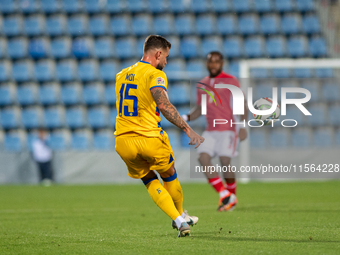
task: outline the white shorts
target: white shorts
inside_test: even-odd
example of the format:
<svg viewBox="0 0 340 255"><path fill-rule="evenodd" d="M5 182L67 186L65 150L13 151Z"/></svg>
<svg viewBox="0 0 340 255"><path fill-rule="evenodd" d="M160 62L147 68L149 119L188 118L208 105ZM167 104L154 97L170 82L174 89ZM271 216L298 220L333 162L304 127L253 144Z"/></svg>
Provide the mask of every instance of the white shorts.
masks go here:
<svg viewBox="0 0 340 255"><path fill-rule="evenodd" d="M218 156L219 157L227 157L232 158L238 156L237 148L239 141L236 131L227 130L229 131L204 131L202 135L206 140L197 148L197 153L206 153L212 157Z"/></svg>

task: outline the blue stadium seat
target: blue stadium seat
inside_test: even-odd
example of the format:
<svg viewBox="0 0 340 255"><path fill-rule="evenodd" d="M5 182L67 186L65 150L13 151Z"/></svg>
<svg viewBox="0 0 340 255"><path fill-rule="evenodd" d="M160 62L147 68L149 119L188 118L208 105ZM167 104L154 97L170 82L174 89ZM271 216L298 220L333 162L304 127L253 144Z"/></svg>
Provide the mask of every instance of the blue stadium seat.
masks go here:
<svg viewBox="0 0 340 255"><path fill-rule="evenodd" d="M0 84L0 106L6 106L15 103L16 99L16 88L15 84L11 83Z"/></svg>
<svg viewBox="0 0 340 255"><path fill-rule="evenodd" d="M39 38L31 39L29 42L28 50L31 57L35 59L42 58L44 58L50 55L50 44L49 40L45 37L41 37Z"/></svg>
<svg viewBox="0 0 340 255"><path fill-rule="evenodd" d="M48 14L53 13L55 13L59 11L61 7L61 2L58 0L41 0L40 3L40 8L43 12Z"/></svg>
<svg viewBox="0 0 340 255"><path fill-rule="evenodd" d="M315 15L304 15L302 23L304 32L308 34L319 33L320 31L320 25L318 17Z"/></svg>
<svg viewBox="0 0 340 255"><path fill-rule="evenodd" d="M237 58L243 56L243 42L241 38L239 37L230 37L225 40L223 44L223 49L225 56L229 57L230 58Z"/></svg>
<svg viewBox="0 0 340 255"><path fill-rule="evenodd" d="M87 150L91 148L92 147L93 139L93 135L91 130L83 129L85 130L79 130L72 133L71 140L71 145L72 149L77 150Z"/></svg>
<svg viewBox="0 0 340 255"><path fill-rule="evenodd" d="M181 44L181 53L183 57L188 58L201 56L201 45L199 37L193 36L189 36L191 37L186 37L182 39Z"/></svg>
<svg viewBox="0 0 340 255"><path fill-rule="evenodd" d="M238 13L248 12L251 11L252 7L251 5L251 1L249 0L245 0L241 1L237 0L232 0L233 6L234 11Z"/></svg>
<svg viewBox="0 0 340 255"><path fill-rule="evenodd" d="M8 108L5 108L0 111L0 123L2 127L6 129L11 128L16 128L20 126L20 120L21 118L20 113L21 113L18 107L12 107Z"/></svg>
<svg viewBox="0 0 340 255"><path fill-rule="evenodd" d="M109 111L107 107L102 106L100 107L89 108L87 114L87 118L89 125L93 128L104 128L108 126L109 124Z"/></svg>
<svg viewBox="0 0 340 255"><path fill-rule="evenodd" d="M86 34L88 31L88 19L86 15L80 14L76 14L78 15L74 15L68 18L67 25L67 32L73 36L77 36Z"/></svg>
<svg viewBox="0 0 340 255"><path fill-rule="evenodd" d="M114 81L116 77L116 74L120 71L119 64L117 61L113 61L109 60L111 61L105 61L100 64L99 70L100 74L100 78L104 81Z"/></svg>
<svg viewBox="0 0 340 255"><path fill-rule="evenodd" d="M215 15L209 14L202 14L204 15L199 15L196 20L196 32L201 35L209 35L214 34L218 31L216 31L216 26L217 24Z"/></svg>
<svg viewBox="0 0 340 255"><path fill-rule="evenodd" d="M314 37L309 40L309 50L312 56L315 57L322 57L327 55L327 48L325 39L321 37Z"/></svg>
<svg viewBox="0 0 340 255"><path fill-rule="evenodd" d="M18 8L17 1L13 0L4 0L0 1L0 12L6 14L15 12Z"/></svg>
<svg viewBox="0 0 340 255"><path fill-rule="evenodd" d="M98 82L94 82L89 84L88 84L83 87L83 99L86 104L89 105L99 104L104 102L104 86L102 83Z"/></svg>
<svg viewBox="0 0 340 255"><path fill-rule="evenodd" d="M64 34L66 31L66 25L67 21L65 15L61 14L58 14L51 16L46 19L46 32L51 36L58 36Z"/></svg>
<svg viewBox="0 0 340 255"><path fill-rule="evenodd" d="M168 36L167 38L171 43L171 48L169 52L169 57L179 57L180 55L180 40L178 36Z"/></svg>
<svg viewBox="0 0 340 255"><path fill-rule="evenodd" d="M33 77L34 72L33 71L33 62L30 60L23 60L21 61L16 62L13 64L12 73L12 77L18 82L23 82L31 80Z"/></svg>
<svg viewBox="0 0 340 255"><path fill-rule="evenodd" d="M117 57L122 58L131 58L137 56L136 45L136 39L133 37L128 37L126 38L120 38L116 40L115 47L115 51L117 55Z"/></svg>
<svg viewBox="0 0 340 255"><path fill-rule="evenodd" d="M281 29L280 22L280 17L276 14L272 13L274 14L269 14L262 16L262 18L260 20L260 28L263 34L276 34L280 32L280 27Z"/></svg>
<svg viewBox="0 0 340 255"><path fill-rule="evenodd" d="M32 128L36 128L40 127L43 123L43 112L42 107L36 106L32 107L25 108L23 109L21 115L21 121L24 127L28 129Z"/></svg>
<svg viewBox="0 0 340 255"><path fill-rule="evenodd" d="M143 35L147 35L151 34L153 30L152 17L150 14L142 14L134 16L134 17L132 21L132 28L133 34L139 36Z"/></svg>
<svg viewBox="0 0 340 255"><path fill-rule="evenodd" d="M306 117L309 124L309 125L314 126L322 126L329 122L327 106L324 104L315 104L317 105L312 105L308 107L309 112L313 115L312 116L308 116Z"/></svg>
<svg viewBox="0 0 340 255"><path fill-rule="evenodd" d="M140 37L137 41L137 52L138 56L142 56L143 54L143 48L145 40L145 39L144 37Z"/></svg>
<svg viewBox="0 0 340 255"><path fill-rule="evenodd" d="M84 60L78 64L78 76L80 80L85 81L92 81L97 79L98 77L98 72L99 68L98 63L96 60L92 59L93 60Z"/></svg>
<svg viewBox="0 0 340 255"><path fill-rule="evenodd" d="M169 79L176 79L181 78L181 75L180 75L185 69L186 71L186 64L184 60L182 59L172 59L168 61L168 63L165 68L168 78Z"/></svg>
<svg viewBox="0 0 340 255"><path fill-rule="evenodd" d="M5 58L7 55L7 39L3 38L0 38L0 58Z"/></svg>
<svg viewBox="0 0 340 255"><path fill-rule="evenodd" d="M290 12L294 10L294 5L292 0L275 0L275 7L276 11L283 12Z"/></svg>
<svg viewBox="0 0 340 255"><path fill-rule="evenodd" d="M131 58L133 59L128 59L120 62L121 68L122 69L129 67L137 63L140 59Z"/></svg>
<svg viewBox="0 0 340 255"><path fill-rule="evenodd" d="M334 77L333 70L334 69L328 68L316 68L315 71L315 76L319 78L330 78Z"/></svg>
<svg viewBox="0 0 340 255"><path fill-rule="evenodd" d="M25 148L26 140L26 134L22 131L13 131L6 133L4 140L4 147L6 151L16 152L20 152L21 151Z"/></svg>
<svg viewBox="0 0 340 255"><path fill-rule="evenodd" d="M312 133L310 129L300 128L298 129L293 129L292 134L292 145L295 147L297 147L302 148L300 147L306 148L310 147L312 144Z"/></svg>
<svg viewBox="0 0 340 255"><path fill-rule="evenodd" d="M79 107L72 107L67 109L65 114L66 124L69 128L81 128L86 126L86 108L81 106L77 106Z"/></svg>
<svg viewBox="0 0 340 255"><path fill-rule="evenodd" d="M36 80L41 82L44 81L49 81L54 79L55 77L55 62L52 60L42 60L38 62L36 62L35 67L35 78Z"/></svg>
<svg viewBox="0 0 340 255"><path fill-rule="evenodd" d="M269 80L267 82L265 81L261 81L256 87L253 92L254 93L254 97L252 98L257 98L254 100L256 100L263 97L267 97L272 98L272 88L275 87L275 83L274 83Z"/></svg>
<svg viewBox="0 0 340 255"><path fill-rule="evenodd" d="M211 9L211 5L210 0L191 0L191 4L190 9L191 10L196 13L202 13L209 12Z"/></svg>
<svg viewBox="0 0 340 255"><path fill-rule="evenodd" d="M65 111L64 107L60 106L52 106L54 107L46 108L44 111L44 122L46 127L49 128L59 128L64 126L65 124Z"/></svg>
<svg viewBox="0 0 340 255"><path fill-rule="evenodd" d="M166 132L168 135L169 141L171 145L172 148L177 149L181 147L181 141L180 132L178 130L172 129L167 130Z"/></svg>
<svg viewBox="0 0 340 255"><path fill-rule="evenodd" d="M98 58L109 58L113 56L114 54L114 46L113 39L110 37L100 37L94 42L93 55Z"/></svg>
<svg viewBox="0 0 340 255"><path fill-rule="evenodd" d="M296 6L298 10L303 12L312 11L315 9L314 0L296 0Z"/></svg>
<svg viewBox="0 0 340 255"><path fill-rule="evenodd" d="M169 14L163 14L155 17L154 20L153 25L154 23L154 30L156 34L162 35L166 35L173 34L174 32L174 19L173 15ZM161 2L160 0L159 2Z"/></svg>
<svg viewBox="0 0 340 255"><path fill-rule="evenodd" d="M15 38L8 40L8 44L7 46L8 50L8 54L10 58L23 58L27 56L28 50L28 43L26 38L22 37L19 37Z"/></svg>
<svg viewBox="0 0 340 255"><path fill-rule="evenodd" d="M122 0L107 0L105 9L110 13L116 14L119 13L123 12L125 9L124 1Z"/></svg>
<svg viewBox="0 0 340 255"><path fill-rule="evenodd" d="M18 15L11 15L4 18L3 21L2 28L3 26L3 33L7 36L16 36L21 34L23 29L23 20L22 16Z"/></svg>
<svg viewBox="0 0 340 255"><path fill-rule="evenodd" d="M89 31L92 35L97 36L106 35L109 31L109 17L106 15L98 15L91 17L89 21ZM97 0L91 0L94 1L99 1Z"/></svg>
<svg viewBox="0 0 340 255"><path fill-rule="evenodd" d="M218 36L212 36L210 37L206 37L206 38L202 40L202 50L203 56L205 56L212 51L216 51L223 52L223 44L222 39Z"/></svg>
<svg viewBox="0 0 340 255"><path fill-rule="evenodd" d="M71 59L66 59L68 60L63 60L58 63L56 67L56 75L57 79L63 82L71 81L77 78L77 68L76 61Z"/></svg>
<svg viewBox="0 0 340 255"><path fill-rule="evenodd" d="M0 81L5 81L10 79L11 77L12 72L11 68L12 70L12 66L10 62L11 61L5 60L4 61L0 61Z"/></svg>
<svg viewBox="0 0 340 255"><path fill-rule="evenodd" d="M287 129L274 129L270 134L270 145L273 147L284 148L290 145L290 138L289 133Z"/></svg>
<svg viewBox="0 0 340 255"><path fill-rule="evenodd" d="M114 83L110 83L105 86L105 92L104 96L105 98L105 102L110 105L115 105L116 103L116 98L115 85Z"/></svg>
<svg viewBox="0 0 340 255"><path fill-rule="evenodd" d="M271 75L269 75L269 70L265 68L252 68L250 72L251 76L251 77L256 78L267 78Z"/></svg>
<svg viewBox="0 0 340 255"><path fill-rule="evenodd" d="M41 104L46 105L51 105L59 103L60 99L60 85L56 82L52 82L40 86L39 89L39 100Z"/></svg>
<svg viewBox="0 0 340 255"><path fill-rule="evenodd" d="M188 76L190 77L188 78L199 79L208 75L208 72L206 68L206 62L200 59L195 59L187 62L187 72L189 72Z"/></svg>
<svg viewBox="0 0 340 255"><path fill-rule="evenodd" d="M110 108L110 121L109 125L112 127L115 127L117 114L117 110L116 108L112 108L111 110Z"/></svg>
<svg viewBox="0 0 340 255"><path fill-rule="evenodd" d="M330 128L323 128L316 130L314 133L314 145L318 147L330 147L334 144L333 141L333 130Z"/></svg>
<svg viewBox="0 0 340 255"><path fill-rule="evenodd" d="M218 32L222 34L223 35L231 35L237 33L238 27L237 28L238 22L237 17L238 16L234 15L226 14L228 15L223 15L219 16L217 22L217 26Z"/></svg>
<svg viewBox="0 0 340 255"><path fill-rule="evenodd" d="M295 106L288 105L287 107L286 116L282 116L282 119L286 118L287 119L293 119L297 121L298 122L298 126L302 126L306 124L306 118L310 118L312 117L308 116L307 117ZM291 96L287 96L287 98L292 98Z"/></svg>
<svg viewBox="0 0 340 255"><path fill-rule="evenodd" d="M58 130L51 132L50 135L49 143L52 149L52 150L61 151L65 150L69 148L70 140L70 135L68 130Z"/></svg>
<svg viewBox="0 0 340 255"><path fill-rule="evenodd" d="M126 0L127 8L130 12L135 13L139 12L143 12L147 11L147 6L148 8L147 1L147 0Z"/></svg>
<svg viewBox="0 0 340 255"><path fill-rule="evenodd" d="M290 76L290 70L287 68L274 68L272 71L274 79L275 78L289 78Z"/></svg>
<svg viewBox="0 0 340 255"><path fill-rule="evenodd" d="M294 36L289 39L287 44L288 50L289 55L292 57L302 57L307 55L307 42L305 37L303 36Z"/></svg>
<svg viewBox="0 0 340 255"><path fill-rule="evenodd" d="M30 105L34 104L38 102L38 85L34 83L27 83L17 87L17 99L19 104L24 106L25 105Z"/></svg>
<svg viewBox="0 0 340 255"><path fill-rule="evenodd" d="M89 37L80 37L76 39L74 39L72 45L72 49L73 55L77 58L86 58L92 55L93 51L93 39Z"/></svg>
<svg viewBox="0 0 340 255"><path fill-rule="evenodd" d="M107 1L95 0L84 0L83 2L85 11L89 13L96 13L101 12L105 10L105 2Z"/></svg>
<svg viewBox="0 0 340 255"><path fill-rule="evenodd" d="M212 3L212 8L214 12L221 13L229 12L233 10L232 6L230 1L222 0L212 0L211 5Z"/></svg>
<svg viewBox="0 0 340 255"><path fill-rule="evenodd" d="M34 0L19 0L19 7L22 12L26 14L31 13L32 13L36 12L38 8L37 7L37 2Z"/></svg>
<svg viewBox="0 0 340 255"><path fill-rule="evenodd" d="M293 73L296 78L308 78L312 77L311 69L307 68L295 68L294 70L293 68Z"/></svg>
<svg viewBox="0 0 340 255"><path fill-rule="evenodd" d="M235 60L231 61L230 60L229 67L229 73L234 76L238 78L239 78L240 70L240 68L239 61Z"/></svg>
<svg viewBox="0 0 340 255"><path fill-rule="evenodd" d="M246 14L241 16L240 16L238 25L240 34L247 35L249 35L257 33L259 30L259 22L258 15L254 14Z"/></svg>
<svg viewBox="0 0 340 255"><path fill-rule="evenodd" d="M258 12L262 13L263 12L269 12L273 10L273 5L272 0L255 0L254 3L254 9Z"/></svg>
<svg viewBox="0 0 340 255"><path fill-rule="evenodd" d="M175 20L175 26L176 30L179 35L183 35L194 34L195 32L195 19L194 15L188 14L181 14L177 16Z"/></svg>
<svg viewBox="0 0 340 255"><path fill-rule="evenodd" d="M38 139L38 135L37 131L34 131L27 134L27 141L26 145L29 151L31 152L32 150L33 141L37 139Z"/></svg>
<svg viewBox="0 0 340 255"><path fill-rule="evenodd" d="M181 104L190 103L190 85L187 83L181 82L183 83L175 83L170 86L172 87L169 87L169 98L172 103L177 104Z"/></svg>
<svg viewBox="0 0 340 255"><path fill-rule="evenodd" d="M244 45L246 55L251 58L256 58L260 57L264 55L264 40L263 38L259 36L254 36L256 37L251 37L245 40Z"/></svg>
<svg viewBox="0 0 340 255"><path fill-rule="evenodd" d="M268 55L273 58L276 57L284 57L286 54L286 47L287 49L285 37L281 36L274 36L269 38L268 38L266 42L266 50Z"/></svg>
<svg viewBox="0 0 340 255"><path fill-rule="evenodd" d="M252 129L249 135L250 137L250 146L254 148L265 148L267 144L266 132L260 130L256 130ZM253 125L254 125L254 123L250 123Z"/></svg>
<svg viewBox="0 0 340 255"><path fill-rule="evenodd" d="M340 91L339 84L330 82L326 82L328 83L322 84L322 92L324 100L328 102L335 102L340 101Z"/></svg>
<svg viewBox="0 0 340 255"><path fill-rule="evenodd" d="M62 0L62 8L65 12L70 13L77 13L81 11L82 9L82 2L79 0Z"/></svg>
<svg viewBox="0 0 340 255"><path fill-rule="evenodd" d="M24 33L29 36L36 36L45 33L45 19L43 15L39 15L39 14L37 15L32 15L25 18L23 26Z"/></svg>
<svg viewBox="0 0 340 255"><path fill-rule="evenodd" d="M320 101L321 95L320 97L321 92L320 89L320 85L318 81L314 79L309 80L305 79L300 83L301 87L306 89L311 93L311 97L310 102L316 102ZM297 70L296 68L295 70ZM307 70L309 70L308 68ZM301 78L303 78L302 76Z"/></svg>
<svg viewBox="0 0 340 255"><path fill-rule="evenodd" d="M61 100L63 104L68 105L72 105L82 103L82 87L80 83L74 82L73 83L69 83L62 86L61 89Z"/></svg>
<svg viewBox="0 0 340 255"><path fill-rule="evenodd" d="M94 134L93 139L94 148L100 150L113 150L114 148L114 136L112 130L101 130L103 131L99 131Z"/></svg>
<svg viewBox="0 0 340 255"><path fill-rule="evenodd" d="M340 105L334 105L329 107L329 113L330 123L331 125L340 126L340 117L339 119L340 113Z"/></svg>
<svg viewBox="0 0 340 255"><path fill-rule="evenodd" d="M170 11L176 13L181 13L185 12L190 9L190 1L182 0L170 0L169 3Z"/></svg>
<svg viewBox="0 0 340 255"><path fill-rule="evenodd" d="M162 13L166 11L167 11L167 1L165 0L148 0L148 5L147 9L151 11L153 13Z"/></svg>
<svg viewBox="0 0 340 255"><path fill-rule="evenodd" d="M301 32L301 19L300 14L284 14L281 20L281 28L283 33L290 34L296 34Z"/></svg>
<svg viewBox="0 0 340 255"><path fill-rule="evenodd" d="M111 18L110 25L111 33L116 36L121 36L128 35L132 33L132 31L131 26L132 28L131 16L126 14L124 15L117 15L112 17L114 18Z"/></svg>
<svg viewBox="0 0 340 255"><path fill-rule="evenodd" d="M58 37L60 38L56 38L51 41L51 55L55 58L64 58L70 56L71 52L71 39L67 37Z"/></svg>

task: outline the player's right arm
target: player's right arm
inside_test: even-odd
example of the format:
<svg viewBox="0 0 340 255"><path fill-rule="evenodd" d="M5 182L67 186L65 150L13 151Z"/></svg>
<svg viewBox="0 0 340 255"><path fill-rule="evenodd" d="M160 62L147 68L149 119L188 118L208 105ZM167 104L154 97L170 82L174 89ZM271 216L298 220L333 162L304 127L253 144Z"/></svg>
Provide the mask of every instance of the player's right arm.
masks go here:
<svg viewBox="0 0 340 255"><path fill-rule="evenodd" d="M175 107L170 103L166 90L160 87L155 87L150 90L153 98L155 101L159 110L167 120L181 129L185 132L190 139L190 145L196 145L195 148L197 148L204 140L204 138L199 135L194 131L192 129L180 115Z"/></svg>

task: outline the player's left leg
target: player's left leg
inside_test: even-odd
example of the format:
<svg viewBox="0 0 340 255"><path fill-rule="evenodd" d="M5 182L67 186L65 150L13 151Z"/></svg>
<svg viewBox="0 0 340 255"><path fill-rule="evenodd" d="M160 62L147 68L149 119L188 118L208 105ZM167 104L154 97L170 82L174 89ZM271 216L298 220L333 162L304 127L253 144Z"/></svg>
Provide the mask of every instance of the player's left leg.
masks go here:
<svg viewBox="0 0 340 255"><path fill-rule="evenodd" d="M223 178L225 179L226 183L226 189L231 192L231 193L236 194L236 176L234 172L230 171L225 171L227 172L223 172ZM230 157L222 156L220 158L221 165L229 169L230 163L231 163L231 159Z"/></svg>

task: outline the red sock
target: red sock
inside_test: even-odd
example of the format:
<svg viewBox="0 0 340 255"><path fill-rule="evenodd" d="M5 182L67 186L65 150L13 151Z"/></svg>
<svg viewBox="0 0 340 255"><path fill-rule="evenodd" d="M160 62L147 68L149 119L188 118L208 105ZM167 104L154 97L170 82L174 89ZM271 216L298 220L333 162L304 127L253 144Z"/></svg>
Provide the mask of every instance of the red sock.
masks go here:
<svg viewBox="0 0 340 255"><path fill-rule="evenodd" d="M217 192L219 193L220 191L224 190L224 186L222 181L220 177L218 177L214 178L208 179L208 181L211 185L216 191Z"/></svg>
<svg viewBox="0 0 340 255"><path fill-rule="evenodd" d="M236 186L236 181L232 183L226 183L226 189L231 192L231 193L236 194L236 190L237 184Z"/></svg>

